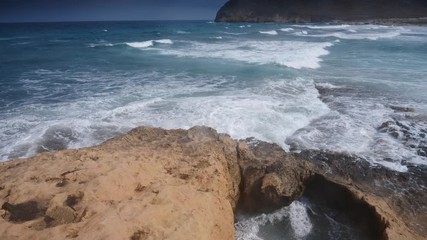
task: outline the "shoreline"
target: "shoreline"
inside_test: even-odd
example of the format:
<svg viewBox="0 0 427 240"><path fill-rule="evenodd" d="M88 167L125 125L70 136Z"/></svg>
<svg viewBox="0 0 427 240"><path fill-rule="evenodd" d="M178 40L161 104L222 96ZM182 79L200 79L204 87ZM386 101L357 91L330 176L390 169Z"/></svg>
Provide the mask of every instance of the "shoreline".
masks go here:
<svg viewBox="0 0 427 240"><path fill-rule="evenodd" d="M256 21L256 19L252 20L244 21L222 20L215 20L215 22L220 23L269 23L292 24L324 24L329 25L339 24L362 25L368 25L370 24L375 25L398 26L427 26L427 17L420 18L396 18L378 19L356 20L342 20L320 21L301 21L282 19L277 19L261 21Z"/></svg>
<svg viewBox="0 0 427 240"><path fill-rule="evenodd" d="M103 236L107 239L128 238L134 239L174 237L187 240L189 236L212 239L234 239L234 227L233 212L238 209L248 212L268 212L290 204L305 192L319 199L330 195L333 199L324 198L324 202L335 202L340 206L350 206L345 215L362 217L367 232L375 239L423 239L427 226L421 226L421 230L407 224L408 219L423 221L422 209L413 209L423 205L425 192L419 191L416 199L395 198L393 192L381 191L371 182L398 179L397 184L409 184L398 174L384 168L371 169L353 159L341 154L310 151L297 155L285 153L278 145L251 139L237 141L224 134L219 134L212 128L200 126L185 130L165 130L158 128L140 127L93 147L40 154L25 160L16 160L0 163L0 191L1 207L0 232L2 236L19 239L74 238L87 238ZM102 219L109 219L108 224L102 223ZM190 222L191 229L183 227ZM370 173L368 178L361 173Z"/></svg>

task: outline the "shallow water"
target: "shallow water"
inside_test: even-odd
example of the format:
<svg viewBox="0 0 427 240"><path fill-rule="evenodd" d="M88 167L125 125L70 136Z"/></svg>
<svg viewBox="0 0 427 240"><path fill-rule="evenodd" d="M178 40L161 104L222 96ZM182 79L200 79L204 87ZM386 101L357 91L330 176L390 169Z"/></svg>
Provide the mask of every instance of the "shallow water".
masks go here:
<svg viewBox="0 0 427 240"><path fill-rule="evenodd" d="M285 150L327 149L355 154L374 164L380 164L398 171L406 171L408 165L427 165L427 158L422 152L426 149L427 112L427 27L408 26L349 25L233 24L203 22L123 22L20 24L0 24L0 160L32 156L38 152L92 146L142 124L166 128L187 128L200 124L211 126L236 138L254 137L281 145ZM394 130L380 130L379 126L388 121L398 122ZM393 110L391 106L413 107L415 112L401 112Z"/></svg>

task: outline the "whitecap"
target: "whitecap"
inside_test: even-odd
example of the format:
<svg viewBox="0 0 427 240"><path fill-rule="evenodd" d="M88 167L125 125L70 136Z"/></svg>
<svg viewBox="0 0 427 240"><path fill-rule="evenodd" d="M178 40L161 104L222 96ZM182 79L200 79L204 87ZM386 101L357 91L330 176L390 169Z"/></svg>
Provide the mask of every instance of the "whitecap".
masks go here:
<svg viewBox="0 0 427 240"><path fill-rule="evenodd" d="M161 39L159 40L154 40L155 43L166 44L173 44L173 41L169 39Z"/></svg>
<svg viewBox="0 0 427 240"><path fill-rule="evenodd" d="M276 35L279 33L275 30L270 30L272 31L259 31L259 33L269 35Z"/></svg>
<svg viewBox="0 0 427 240"><path fill-rule="evenodd" d="M125 44L131 47L138 48L146 48L154 46L155 43L162 44L173 44L173 41L169 39L162 39L158 40L151 40L140 42L126 42Z"/></svg>
<svg viewBox="0 0 427 240"><path fill-rule="evenodd" d="M151 40L147 41L141 42L126 42L125 44L131 47L138 48L147 48L153 46L153 41Z"/></svg>
<svg viewBox="0 0 427 240"><path fill-rule="evenodd" d="M334 45L329 42L321 42L321 43L297 41L235 41L223 43L221 42L210 43L192 42L188 42L188 46L182 49L163 49L159 50L159 54L174 55L181 57L210 58L219 58L246 62L260 64L275 64L298 69L305 68L320 68L321 57L329 54L327 48Z"/></svg>
<svg viewBox="0 0 427 240"><path fill-rule="evenodd" d="M291 28L281 28L280 31L287 32L293 31L295 29Z"/></svg>

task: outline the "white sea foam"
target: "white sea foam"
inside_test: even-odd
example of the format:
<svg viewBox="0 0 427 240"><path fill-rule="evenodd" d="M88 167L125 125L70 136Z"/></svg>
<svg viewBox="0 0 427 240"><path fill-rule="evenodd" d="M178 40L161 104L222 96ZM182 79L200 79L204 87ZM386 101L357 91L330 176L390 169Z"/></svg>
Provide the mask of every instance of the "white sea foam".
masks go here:
<svg viewBox="0 0 427 240"><path fill-rule="evenodd" d="M153 41L151 40L147 41L141 42L130 42L124 43L127 45L131 47L138 48L147 48L153 46Z"/></svg>
<svg viewBox="0 0 427 240"><path fill-rule="evenodd" d="M298 239L303 238L308 235L311 231L313 227L310 220L308 215L307 212L306 206L300 202L295 202L289 206L289 215L292 227L295 235Z"/></svg>
<svg viewBox="0 0 427 240"><path fill-rule="evenodd" d="M189 34L190 32L179 30L175 32L178 34Z"/></svg>
<svg viewBox="0 0 427 240"><path fill-rule="evenodd" d="M246 35L250 33L241 33L229 32L221 31L223 32L219 32L221 33L229 35L233 35L237 36L242 35Z"/></svg>
<svg viewBox="0 0 427 240"><path fill-rule="evenodd" d="M281 31L286 32L290 32L295 30L292 28L283 28L281 29L279 30Z"/></svg>
<svg viewBox="0 0 427 240"><path fill-rule="evenodd" d="M373 40L377 40L383 38L393 38L399 36L400 36L401 32L395 32L375 33L354 33L337 32L333 33L320 34L308 35L311 37L334 37L342 39L362 40L364 39Z"/></svg>
<svg viewBox="0 0 427 240"><path fill-rule="evenodd" d="M327 29L325 30L332 29L346 29L350 27L351 27L351 25L343 24L341 25L293 25L296 27L303 27L313 29Z"/></svg>
<svg viewBox="0 0 427 240"><path fill-rule="evenodd" d="M42 148L50 149L85 147L93 145L138 126L145 125L169 128L187 128L197 125L208 125L235 138L244 138L253 136L266 141L279 143L286 149L285 139L298 129L310 123L314 119L323 115L329 111L326 105L319 100L313 81L301 79L265 79L259 86L242 89L229 88L218 93L208 93L217 91L221 85L233 80L219 77L215 79L202 76L168 75L153 73L145 73L131 77L124 77L122 73L95 74L85 73L56 72L40 70L37 74L42 74L44 79L61 77L68 81L81 80L74 90L88 95L80 96L78 101L54 104L39 104L35 102L24 106L17 112L0 121L1 154L0 159L4 160L11 158L31 156ZM90 86L105 90L105 94L83 90ZM54 97L56 93L54 88L48 90Z"/></svg>
<svg viewBox="0 0 427 240"><path fill-rule="evenodd" d="M169 39L161 39L157 40L152 40L140 42L126 42L125 44L131 47L138 48L146 48L154 46L155 43L162 44L173 44L173 41Z"/></svg>
<svg viewBox="0 0 427 240"><path fill-rule="evenodd" d="M323 82L319 82L315 84L317 88L318 87L331 89L342 88L342 86L338 86L330 83Z"/></svg>
<svg viewBox="0 0 427 240"><path fill-rule="evenodd" d="M343 91L344 93L332 93L326 100L332 111L313 121L308 125L298 130L290 137L285 141L300 149L317 149L338 151L362 157L374 165L381 165L393 170L401 172L408 171L405 162L427 165L427 161L417 154L417 150L410 147L411 144L404 145L401 139L393 137L385 132L383 133L378 131L378 127L392 118L390 117L396 115L392 109L382 104L375 98L367 98L363 94L351 93L347 93L345 87L338 87L330 84L318 83L318 87L330 89L330 91ZM422 127L416 128L417 124L408 123L416 137L423 129L427 129L423 124L417 123ZM415 146L419 146L416 142Z"/></svg>
<svg viewBox="0 0 427 240"><path fill-rule="evenodd" d="M161 39L159 40L154 40L154 42L162 44L173 44L173 41L169 39Z"/></svg>
<svg viewBox="0 0 427 240"><path fill-rule="evenodd" d="M322 38L329 37L333 37L342 39L359 40L376 40L381 39L394 38L399 36L403 33L411 32L410 30L402 27L377 26L367 25L341 25L336 27L322 26L313 26L307 25L306 28L314 29L319 31L313 31L313 33L309 34L303 30L299 32L295 32L295 35L299 36L318 37Z"/></svg>
<svg viewBox="0 0 427 240"><path fill-rule="evenodd" d="M110 47L115 46L115 44L109 43L92 43L88 45L88 46L92 48L101 47Z"/></svg>
<svg viewBox="0 0 427 240"><path fill-rule="evenodd" d="M162 49L158 51L162 54L184 57L209 58L220 58L260 64L275 64L298 69L305 68L320 68L321 57L329 54L327 48L334 45L328 42L314 43L316 42L286 41L233 41L235 42L213 43L189 42L188 46L182 49Z"/></svg>
<svg viewBox="0 0 427 240"><path fill-rule="evenodd" d="M235 225L236 229L236 240L262 240L264 239L257 235L259 234L260 228L268 224L275 224L279 222L288 220L290 222L296 238L301 239L308 235L312 229L312 225L309 218L307 214L306 207L302 202L295 201L288 207L284 207L272 213L268 214L261 214L257 216L253 217L240 219Z"/></svg>
<svg viewBox="0 0 427 240"><path fill-rule="evenodd" d="M272 30L270 31L259 31L259 33L269 35L278 35L278 32L276 30Z"/></svg>

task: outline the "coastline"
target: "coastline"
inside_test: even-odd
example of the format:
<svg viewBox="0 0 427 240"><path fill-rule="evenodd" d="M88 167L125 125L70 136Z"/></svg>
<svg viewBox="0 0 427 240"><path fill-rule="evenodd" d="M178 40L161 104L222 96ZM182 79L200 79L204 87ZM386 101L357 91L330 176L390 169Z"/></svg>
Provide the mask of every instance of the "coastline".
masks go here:
<svg viewBox="0 0 427 240"><path fill-rule="evenodd" d="M224 134L219 134L212 128L199 126L186 130L165 130L157 128L139 127L124 135L114 138L94 147L39 154L31 158L0 163L0 196L2 209L0 223L0 234L7 239L86 238L101 237L108 239L130 239L163 238L187 239L191 237L202 239L234 239L233 213L236 208L249 212L267 212L290 204L305 192L328 202L336 202L338 206L351 207L344 213L350 216L359 216L360 226L367 226L373 239L423 239L426 229L423 210L414 208L424 203L396 198L395 193L377 191L378 187L372 181L378 182L381 178L386 182L396 177L392 171L380 167L373 169L351 158L334 153L304 152L299 155L288 154L277 145L251 139L237 141ZM412 218L422 224L418 230L407 223ZM409 184L402 174L396 183ZM421 189L416 195L423 201L425 193ZM369 177L360 175L361 168Z"/></svg>
<svg viewBox="0 0 427 240"><path fill-rule="evenodd" d="M252 19L248 19L243 21L230 19L231 20L215 20L215 22L222 23L269 23L292 24L332 24L330 25L339 24L366 25L369 24L378 25L397 26L401 25L402 26L427 26L427 17L423 17L421 18L394 18L378 19L356 20L352 21L346 20L319 21L309 21L298 19L288 20L290 19L283 19L279 18L260 21L256 18Z"/></svg>

